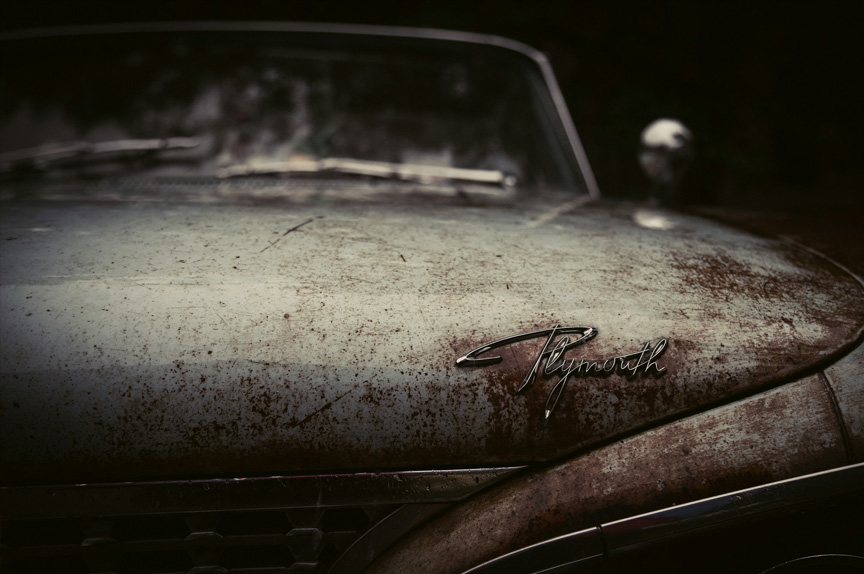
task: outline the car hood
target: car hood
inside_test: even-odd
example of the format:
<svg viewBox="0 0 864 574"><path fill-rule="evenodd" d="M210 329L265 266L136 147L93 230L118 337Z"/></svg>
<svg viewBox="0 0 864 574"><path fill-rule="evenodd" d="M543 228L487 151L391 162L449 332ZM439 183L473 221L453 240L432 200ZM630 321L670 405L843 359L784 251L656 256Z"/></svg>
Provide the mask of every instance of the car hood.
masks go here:
<svg viewBox="0 0 864 574"><path fill-rule="evenodd" d="M0 467L3 483L67 482L303 472L495 466L550 460L650 425L795 378L830 360L860 337L864 316L861 288L849 275L812 253L781 241L752 236L696 217L629 206L594 204L572 209L557 201L495 205L309 201L279 206L59 202L7 204L2 218L2 370ZM596 336L567 352L566 358L608 364L608 359L649 349L654 363L637 371L575 372L555 390L562 375L540 373L533 386L517 392L547 341L546 334L477 355L503 358L498 364L458 367L455 361L477 347L508 336L556 327L591 327ZM563 388L558 405L546 420L548 395Z"/></svg>

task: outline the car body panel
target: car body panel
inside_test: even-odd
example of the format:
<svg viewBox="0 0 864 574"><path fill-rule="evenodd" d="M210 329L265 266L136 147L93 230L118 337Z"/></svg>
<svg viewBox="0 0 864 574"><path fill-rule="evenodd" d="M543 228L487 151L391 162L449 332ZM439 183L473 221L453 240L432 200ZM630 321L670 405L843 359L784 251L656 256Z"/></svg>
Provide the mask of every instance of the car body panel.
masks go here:
<svg viewBox="0 0 864 574"><path fill-rule="evenodd" d="M768 221L761 215L707 214L761 232L751 233L695 216L649 206L603 202L548 61L540 52L508 39L447 31L259 22L116 25L5 33L4 71L15 70L21 101L3 147L0 232L0 559L4 572L276 572L461 572L503 556L549 542L589 540L577 555L667 572L661 532L673 532L699 561L687 524L711 522L712 496L736 503L771 482L766 511L798 512L795 501L814 499L807 474L835 468L844 482L859 476L864 452L864 303L854 217ZM301 148L309 91L264 91L276 98L255 99L263 79L282 80L287 56L335 54L350 67L334 75L388 88L374 109L348 119L346 154L318 145ZM480 117L506 90L488 92L456 120L414 107L427 96L464 94L464 58L483 64L492 77L525 80L530 87L498 116ZM366 72L356 62L415 51L458 64L439 76L414 60L394 69L419 72L421 90L405 89L410 73ZM513 139L525 178L497 160L495 138L481 145L470 126L492 121ZM418 147L414 127L371 138L369 129L419 113L441 138ZM855 514L851 507L797 519L823 535L814 551L838 552L824 518ZM763 536L790 551L754 571L803 556L781 531ZM355 163L378 163L374 174L295 168ZM342 113L338 106L320 113L325 144ZM863 495L861 487L815 502L825 507ZM523 571L569 566L544 552L544 565L522 562ZM297 121L285 133L268 129L291 108ZM157 54L150 76L138 74L142 54ZM263 157L293 170L247 169ZM201 104L213 122L184 123ZM454 165L484 178L450 179ZM351 80L323 90L348 96ZM222 49L237 42L238 68ZM141 146L142 153L94 154ZM508 129L523 122L543 133ZM409 177L395 162L415 164Z"/></svg>
<svg viewBox="0 0 864 574"><path fill-rule="evenodd" d="M864 395L861 391L864 384L864 346L859 346L847 356L825 369L824 375L833 392L834 399L844 422L843 431L846 436L850 459L857 460L864 458Z"/></svg>
<svg viewBox="0 0 864 574"><path fill-rule="evenodd" d="M457 573L512 550L607 522L749 486L753 486L848 464L847 453L828 389L819 376L810 376L800 381L636 435L551 467L521 476L469 500L409 535L368 570L377 574L408 571L417 572Z"/></svg>
<svg viewBox="0 0 864 574"><path fill-rule="evenodd" d="M686 215L603 204L561 210L560 198L472 205L460 201L387 205L348 197L343 201L307 199L278 207L173 204L56 202L8 205L2 222L3 384L3 481L70 482L158 477L356 469L476 467L552 460L650 425L802 376L855 343L864 324L861 287L851 276L813 254L783 242L755 237ZM455 358L501 337L550 328L557 324L595 327L599 336L569 354L601 362L665 338L669 345L658 361L662 375L572 377L555 412L544 426L543 407L556 376L540 377L534 389L516 392L543 344L540 338L509 347L499 365L457 368Z"/></svg>

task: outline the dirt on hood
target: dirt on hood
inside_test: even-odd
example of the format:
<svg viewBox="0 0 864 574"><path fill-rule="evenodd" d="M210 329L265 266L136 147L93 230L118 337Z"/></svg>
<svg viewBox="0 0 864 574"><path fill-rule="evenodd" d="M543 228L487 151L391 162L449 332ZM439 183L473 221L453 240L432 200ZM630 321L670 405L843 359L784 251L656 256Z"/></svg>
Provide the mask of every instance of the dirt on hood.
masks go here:
<svg viewBox="0 0 864 574"><path fill-rule="evenodd" d="M54 483L167 477L490 466L551 460L657 423L803 376L849 347L862 333L864 305L861 288L849 275L807 250L674 212L601 204L563 209L556 203L493 206L359 201L248 206L60 201L10 203L3 208L1 243L2 365L0 469L3 483ZM526 340L509 340L473 356L502 359L494 364L457 365L457 359L491 342L533 332ZM519 390L536 367L536 381Z"/></svg>

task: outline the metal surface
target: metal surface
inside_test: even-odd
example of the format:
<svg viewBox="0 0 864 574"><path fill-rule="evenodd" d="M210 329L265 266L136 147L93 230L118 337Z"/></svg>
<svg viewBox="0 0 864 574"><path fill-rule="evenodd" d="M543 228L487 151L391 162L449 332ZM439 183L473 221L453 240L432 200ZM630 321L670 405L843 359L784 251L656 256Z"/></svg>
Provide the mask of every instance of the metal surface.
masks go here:
<svg viewBox="0 0 864 574"><path fill-rule="evenodd" d="M199 567L216 568L221 536L207 518L224 512L274 511L282 517L278 533L236 537L226 547L278 545L292 566L321 568L322 540L339 545L335 567L348 569L373 560L372 572L459 572L517 548L529 548L510 559L553 571L602 554L595 525L605 523L612 553L743 517L741 501L707 501L611 523L627 516L848 463L862 455L861 350L820 372L859 343L864 332L864 300L860 284L843 269L800 247L727 229L684 214L585 203L586 197L506 194L481 200L459 188L434 199L381 186L348 191L338 187L226 183L53 185L27 191L32 202L5 203L0 229L0 349L4 361L0 382L0 481L11 486L0 488L3 521L81 517L86 538L59 552L102 561L105 550L210 553ZM539 64L563 133L584 173L588 195L598 197L596 185L548 62L538 52L501 38L439 31L350 26L206 23L95 28L6 34L4 38L172 30L248 30L375 35L480 43L517 51ZM166 518L184 521L190 534L167 541L116 541L100 529L106 524ZM551 468L536 468L485 492L478 492L517 468L357 474L350 470L509 465L558 460L582 453ZM320 525L327 512L358 509L377 527L343 536ZM607 377L597 371L608 363L636 371L646 353L655 370L651 377ZM604 336L554 342L558 325L590 325ZM260 477L272 474L334 471L345 475ZM457 369L452 357L462 360L484 361L482 369ZM784 503L797 495L784 484L773 491ZM257 478L179 480L240 474ZM578 343L581 362L563 356ZM415 526L415 531L389 551L390 543ZM549 425L532 424L542 409ZM464 501L432 518L454 499ZM475 346L513 332L524 334ZM518 394L532 385L546 392ZM500 358L480 357L501 347Z"/></svg>
<svg viewBox="0 0 864 574"><path fill-rule="evenodd" d="M448 504L441 503L437 504L412 504L402 506L383 519L363 535L347 549L331 567L327 574L351 574L362 570L396 541L417 526L446 509Z"/></svg>
<svg viewBox="0 0 864 574"><path fill-rule="evenodd" d="M846 269L859 278L864 277L864 242L856 241L864 224L864 213L852 210L830 210L815 212L770 213L762 211L747 211L713 208L699 208L694 211L705 217L763 236L780 237L811 249Z"/></svg>
<svg viewBox="0 0 864 574"><path fill-rule="evenodd" d="M0 561L4 574L77 574L114 572L119 574L184 572L192 574L235 572L273 574L300 569L311 574L324 574L355 541L371 536L403 508L398 505L352 506L317 508L276 507L267 510L229 511L218 509L189 513L166 513L154 515L121 515L32 520L2 519L0 530ZM416 505L428 511L430 505Z"/></svg>
<svg viewBox="0 0 864 574"><path fill-rule="evenodd" d="M653 512L601 525L606 552L611 556L636 549L663 539L694 534L698 531L730 526L736 523L752 520L755 515L786 510L824 498L833 497L864 490L864 464L858 464L768 484Z"/></svg>
<svg viewBox="0 0 864 574"><path fill-rule="evenodd" d="M849 464L839 422L826 388L818 376L812 377L624 439L551 467L515 477L451 509L407 537L369 568L376 574L406 572L459 573L514 550L580 530L658 509Z"/></svg>
<svg viewBox="0 0 864 574"><path fill-rule="evenodd" d="M600 528L593 527L515 551L469 570L464 574L507 574L544 572L600 559L605 555Z"/></svg>
<svg viewBox="0 0 864 574"><path fill-rule="evenodd" d="M502 361L501 356L489 357L477 357L494 349L537 338L547 338L531 368L527 372L517 392L521 392L534 385L537 375L544 360L546 361L542 371L543 376L548 377L557 373L559 378L548 395L544 408L544 423L548 420L560 400L570 376L606 376L612 373L632 378L638 375L641 368L643 374L662 375L666 369L658 365L659 358L666 349L667 339L661 339L652 349L649 343L645 343L640 351L603 360L591 361L571 359L567 363L566 352L596 336L598 329L591 327L563 327L556 325L550 329L507 337L479 347L458 358L455 362L457 366L472 367L496 364ZM567 334L575 334L580 335L572 341ZM555 342L558 335L562 335L561 339Z"/></svg>
<svg viewBox="0 0 864 574"><path fill-rule="evenodd" d="M844 422L843 430L847 441L847 446L850 459L856 461L864 461L864 345L861 345L839 361L825 369L824 375L831 391L838 411Z"/></svg>
<svg viewBox="0 0 864 574"><path fill-rule="evenodd" d="M836 554L810 556L786 562L766 570L761 574L821 574L826 571L835 574L858 574L864 570L864 558L857 556Z"/></svg>
<svg viewBox="0 0 864 574"><path fill-rule="evenodd" d="M126 571L131 562L143 560L146 565L163 559L169 571L228 567L300 567L317 572L357 572L408 531L458 501L516 472L520 468L501 468L442 471L227 479L190 481L0 488L0 513L3 550L0 559L13 572L45 569L45 559L87 562L90 571Z"/></svg>
<svg viewBox="0 0 864 574"><path fill-rule="evenodd" d="M558 567L570 566L600 557L614 559L617 555L674 538L701 534L722 528L729 529L766 515L791 512L806 505L855 492L864 491L864 465L853 465L747 489L660 510L601 525L546 541L507 554L467 571L472 574L513 573L539 572ZM653 565L645 564L650 571Z"/></svg>
<svg viewBox="0 0 864 574"><path fill-rule="evenodd" d="M563 335L576 334L580 336L572 341L568 340L562 351L568 350L596 336L597 330L592 327L563 327L557 325L552 328L506 337L478 347L456 359L456 365L468 367L490 365L499 363L503 360L500 356L488 357L480 357L478 356L500 347L532 339L545 337L549 339L541 351L533 369L529 372L530 382L525 381L522 385L532 384L541 359L546 358L552 353L552 349L548 349L549 342L557 335Z"/></svg>
<svg viewBox="0 0 864 574"><path fill-rule="evenodd" d="M263 475L343 469L499 466L554 459L621 435L794 378L829 361L856 342L864 325L864 300L860 286L845 273L804 250L665 211L670 230L645 229L632 219L634 208L597 205L531 225L559 205L560 196L483 204L399 194L368 197L281 186L279 204L242 205L55 202L5 204L0 229L0 277L2 370L0 472L5 483L107 481L178 476ZM516 393L544 343L539 338L508 346L499 364L471 370L454 366L453 357L505 333L531 332L555 325L593 325L603 334L578 347L580 358L596 362L665 336L668 340L660 377L584 377L571 381L546 428L536 422L554 382L542 380L531 393ZM259 188L205 188L220 201L241 200ZM151 185L133 198L162 197Z"/></svg>
<svg viewBox="0 0 864 574"><path fill-rule="evenodd" d="M203 511L217 509L225 511L290 507L295 508L319 508L366 505L420 503L438 503L458 501L516 472L520 467L505 468L409 472L200 480L52 486L0 487L0 507L4 519L26 518L30 519L69 516L103 516L132 514L136 515Z"/></svg>
<svg viewBox="0 0 864 574"><path fill-rule="evenodd" d="M694 155L692 132L684 124L677 120L664 118L656 120L647 126L642 132L640 138L639 163L646 176L653 182L649 194L650 200L666 203L674 203L677 198L677 188L689 167Z"/></svg>

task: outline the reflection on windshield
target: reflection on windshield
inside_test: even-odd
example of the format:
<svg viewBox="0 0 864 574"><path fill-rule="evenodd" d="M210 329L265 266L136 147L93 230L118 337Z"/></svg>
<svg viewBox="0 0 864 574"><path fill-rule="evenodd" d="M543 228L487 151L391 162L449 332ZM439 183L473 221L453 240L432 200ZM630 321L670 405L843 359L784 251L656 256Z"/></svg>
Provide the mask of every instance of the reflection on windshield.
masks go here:
<svg viewBox="0 0 864 574"><path fill-rule="evenodd" d="M51 163L84 156L115 154L132 154L195 148L201 144L201 138L161 138L159 139L126 139L101 142L92 142L78 141L44 144L31 148L8 151L0 151L0 170L4 171L13 169L17 166L45 167Z"/></svg>
<svg viewBox="0 0 864 574"><path fill-rule="evenodd" d="M283 46L266 35L228 35L171 33L152 36L134 34L95 38L77 37L11 42L11 49L3 49L2 99L0 103L0 140L4 152L71 142L97 142L195 137L207 142L190 161L147 162L146 175L218 175L237 166L285 162L319 161L328 158L354 158L362 161L505 173L521 185L564 187L574 179L551 146L559 145L538 100L528 66L507 52L504 56L476 48L452 53L439 50L397 50ZM69 168L72 164L60 162L51 169Z"/></svg>
<svg viewBox="0 0 864 574"><path fill-rule="evenodd" d="M331 171L337 173L361 175L390 179L397 179L422 183L438 183L443 180L460 181L497 185L507 189L515 187L517 183L515 176L496 170L471 169L406 163L394 163L343 158L327 158L320 160L292 160L283 162L250 163L231 166L219 171L219 177L226 178L265 174L317 173Z"/></svg>

